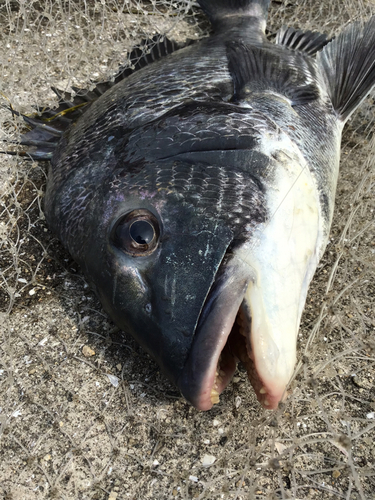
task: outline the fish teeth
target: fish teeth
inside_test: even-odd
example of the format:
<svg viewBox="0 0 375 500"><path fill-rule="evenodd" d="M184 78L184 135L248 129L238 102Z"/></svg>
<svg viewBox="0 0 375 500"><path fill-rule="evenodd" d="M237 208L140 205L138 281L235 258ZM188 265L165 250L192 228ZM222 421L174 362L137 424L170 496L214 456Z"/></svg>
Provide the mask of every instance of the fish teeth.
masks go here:
<svg viewBox="0 0 375 500"><path fill-rule="evenodd" d="M216 389L212 388L210 396L212 404L216 404L219 403L220 400L218 391Z"/></svg>
<svg viewBox="0 0 375 500"><path fill-rule="evenodd" d="M261 394L267 394L267 391L265 387L262 387L259 392Z"/></svg>
<svg viewBox="0 0 375 500"><path fill-rule="evenodd" d="M215 379L211 392L210 396L212 404L216 404L220 401L218 389L220 384L221 386L225 373L224 371L217 367L215 375Z"/></svg>
<svg viewBox="0 0 375 500"><path fill-rule="evenodd" d="M222 377L219 375L217 375L215 379L213 387L214 389L218 389L220 383L221 384L222 382Z"/></svg>

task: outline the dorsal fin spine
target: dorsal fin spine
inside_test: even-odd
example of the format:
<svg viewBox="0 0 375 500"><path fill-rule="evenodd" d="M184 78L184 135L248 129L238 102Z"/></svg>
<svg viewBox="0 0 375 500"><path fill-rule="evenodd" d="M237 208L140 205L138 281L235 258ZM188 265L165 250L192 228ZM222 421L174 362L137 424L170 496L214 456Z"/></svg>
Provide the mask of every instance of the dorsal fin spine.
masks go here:
<svg viewBox="0 0 375 500"><path fill-rule="evenodd" d="M272 91L286 97L292 106L302 105L313 101L319 98L319 90L313 82L310 74L307 68L303 71L300 69L305 61L303 54L296 54L293 60L289 61L281 57L280 54L264 49L258 47L248 46L240 42L232 42L227 44L228 67L234 83L234 101L239 101L246 98L246 91L252 89L263 92Z"/></svg>
<svg viewBox="0 0 375 500"><path fill-rule="evenodd" d="M276 44L285 46L290 49L300 51L310 55L314 55L330 42L326 35L318 32L304 31L289 27L284 26L277 32Z"/></svg>

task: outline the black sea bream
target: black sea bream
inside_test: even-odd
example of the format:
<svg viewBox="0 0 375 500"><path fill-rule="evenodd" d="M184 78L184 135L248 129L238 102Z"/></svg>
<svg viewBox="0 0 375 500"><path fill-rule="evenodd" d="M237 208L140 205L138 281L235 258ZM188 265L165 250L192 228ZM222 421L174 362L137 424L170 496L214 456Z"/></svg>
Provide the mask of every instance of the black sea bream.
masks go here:
<svg viewBox="0 0 375 500"><path fill-rule="evenodd" d="M77 121L62 132L55 124L28 119L36 128L24 136L23 143L39 146L33 157L51 159L45 203L46 221L81 267L99 296L105 310L119 327L133 335L158 363L189 402L202 411L210 409L229 382L239 361L245 366L259 401L267 408L274 409L283 398L295 366L297 336L308 287L326 245L331 224L339 164L341 135L344 124L375 83L375 17L364 25L352 24L332 41L320 34L283 27L273 44L265 36L268 0L199 0L215 31L210 37L160 58L120 81L91 102ZM161 40L148 58L152 59L168 45Z"/></svg>

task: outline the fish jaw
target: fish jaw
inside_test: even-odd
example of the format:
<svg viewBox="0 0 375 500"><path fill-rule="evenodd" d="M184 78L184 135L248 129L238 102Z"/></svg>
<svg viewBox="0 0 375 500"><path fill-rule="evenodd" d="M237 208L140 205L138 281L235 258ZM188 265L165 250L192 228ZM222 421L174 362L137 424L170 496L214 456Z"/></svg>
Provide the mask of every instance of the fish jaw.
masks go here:
<svg viewBox="0 0 375 500"><path fill-rule="evenodd" d="M201 411L209 410L218 400L219 395L229 383L235 371L239 358L230 352L228 341L240 307L249 284L253 277L253 269L239 259L233 259L228 264L224 263L221 270L222 274L217 278L208 296L197 327L189 356L177 384L183 396L194 406Z"/></svg>
<svg viewBox="0 0 375 500"><path fill-rule="evenodd" d="M259 400L265 408L274 409L286 396L286 388L293 375L296 359L298 330L306 299L308 287L316 269L324 244L325 236L317 183L301 155L278 153L278 167L275 171L275 177L268 187L267 199L268 209L271 215L269 221L257 228L250 245L246 245L239 250L238 257L249 263L254 270L256 277L253 283L248 287L244 299L244 304L251 319L249 361L246 365L249 376Z"/></svg>
<svg viewBox="0 0 375 500"><path fill-rule="evenodd" d="M219 401L219 396L229 382L239 361L245 366L259 402L267 409L275 409L286 396L286 389L293 375L296 361L298 331L309 284L316 269L324 244L326 232L323 227L317 184L301 155L278 153L278 167L267 187L266 200L270 216L267 222L259 224L251 233L247 242L233 250L231 259L226 265L226 270L221 269L221 279L227 283L213 286L213 298L209 296L196 331L191 351L178 385L184 397L200 410L207 410ZM243 337L242 343L237 342L239 337Z"/></svg>
<svg viewBox="0 0 375 500"><path fill-rule="evenodd" d="M132 334L140 344L155 360L172 382L176 384L185 363L192 341L201 310L232 238L230 231L213 221L206 220L206 231L188 231L183 237L175 238L170 233L163 242L163 250L147 257L142 263L110 245L108 257L98 263L108 262L107 270L102 265L96 269L90 268L90 275L95 275L96 290L104 308L120 328ZM179 215L174 214L174 224L181 229L184 218L181 210ZM94 255L99 251L93 242L91 263L95 263Z"/></svg>

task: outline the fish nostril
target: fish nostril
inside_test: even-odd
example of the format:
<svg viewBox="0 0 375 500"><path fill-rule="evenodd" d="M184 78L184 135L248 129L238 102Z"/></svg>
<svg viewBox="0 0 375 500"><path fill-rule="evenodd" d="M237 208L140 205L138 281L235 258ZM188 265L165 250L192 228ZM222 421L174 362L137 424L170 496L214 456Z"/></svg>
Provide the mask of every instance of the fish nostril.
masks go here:
<svg viewBox="0 0 375 500"><path fill-rule="evenodd" d="M181 332L185 337L189 337L190 336L190 332L189 329L183 327L182 329L181 327Z"/></svg>

